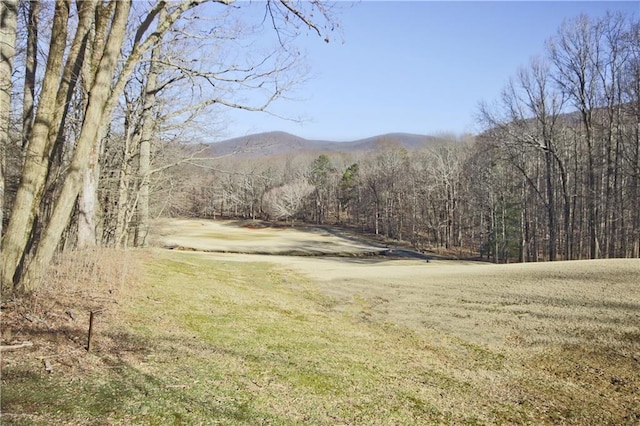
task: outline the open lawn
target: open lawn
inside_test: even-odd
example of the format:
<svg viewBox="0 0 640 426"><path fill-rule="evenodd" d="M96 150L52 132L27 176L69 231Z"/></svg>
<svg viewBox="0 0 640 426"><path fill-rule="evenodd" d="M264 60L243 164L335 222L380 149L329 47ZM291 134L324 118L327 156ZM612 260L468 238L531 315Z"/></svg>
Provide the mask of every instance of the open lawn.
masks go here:
<svg viewBox="0 0 640 426"><path fill-rule="evenodd" d="M127 262L138 265L137 279L94 291L80 301L68 292L55 303L43 295L38 303L3 308L3 328L10 324L12 339L34 341L34 347L3 353L2 378L2 424L271 424L275 425L540 424L640 424L640 260L609 260L503 265L445 260L397 259L381 256L354 256L380 247L329 232L232 226L232 223L164 222L155 239L171 246L208 252L155 249L128 253ZM106 308L97 318L93 351L84 351L85 309ZM283 248L308 256L282 256ZM74 308L77 320L65 316L65 311ZM232 229L228 247L224 245L226 230ZM197 228L206 228L207 237L198 234ZM276 244L260 242L275 238Z"/></svg>

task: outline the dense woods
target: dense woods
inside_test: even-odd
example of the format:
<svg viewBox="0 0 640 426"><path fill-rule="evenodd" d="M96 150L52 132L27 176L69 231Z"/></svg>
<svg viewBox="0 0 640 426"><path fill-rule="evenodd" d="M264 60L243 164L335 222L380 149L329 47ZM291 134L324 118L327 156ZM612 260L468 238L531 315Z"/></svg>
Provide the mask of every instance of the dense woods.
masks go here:
<svg viewBox="0 0 640 426"><path fill-rule="evenodd" d="M566 259L629 256L637 257L639 253L638 212L639 165L638 160L639 101L638 85L640 81L638 49L640 45L638 22L630 20L621 15L609 15L596 20L581 16L564 24L547 44L547 53L520 70L504 90L497 107L482 107L482 117L491 129L483 137L507 166L517 171L512 182L521 181L522 191L518 211L523 215L521 228L522 258L537 258L542 243L542 257L553 260L560 257Z"/></svg>
<svg viewBox="0 0 640 426"><path fill-rule="evenodd" d="M194 134L215 131L211 113L222 107L262 111L299 82L304 68L293 42L297 35L307 30L324 38L336 27L324 2L267 1L256 22L246 23L243 7L229 7L230 1L133 2L129 1L14 1L2 1L0 37L0 103L2 283L4 292L31 291L39 286L44 269L58 251L98 246L145 246L151 218L162 216L229 217L344 225L410 243L418 249L443 249L498 262L640 256L640 25L634 16L610 15L597 19L581 16L566 22L548 42L544 51L515 73L495 102L482 104L477 118L486 130L479 135L443 136L419 150L405 150L394 139L381 140L375 151L357 154L304 152L267 158L203 155L204 149L191 143ZM237 49L243 39L268 30L274 35L274 44L255 45L256 50Z"/></svg>

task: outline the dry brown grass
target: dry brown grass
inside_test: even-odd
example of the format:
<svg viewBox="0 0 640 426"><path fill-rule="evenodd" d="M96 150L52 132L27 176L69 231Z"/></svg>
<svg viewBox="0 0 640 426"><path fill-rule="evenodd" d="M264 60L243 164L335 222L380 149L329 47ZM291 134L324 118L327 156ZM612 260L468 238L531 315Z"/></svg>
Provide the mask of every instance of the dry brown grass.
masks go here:
<svg viewBox="0 0 640 426"><path fill-rule="evenodd" d="M72 375L75 370L90 368L91 361L86 356L86 350L90 312L96 312L98 328L117 317L120 301L130 285L135 282L140 271L140 254L118 250L101 248L73 251L58 255L48 269L42 286L31 295L3 301L1 314L2 330L2 345L29 341L35 345L30 349L3 353L2 369L26 363L39 372L44 368L44 359L61 363L62 370Z"/></svg>
<svg viewBox="0 0 640 426"><path fill-rule="evenodd" d="M460 375L457 371L448 371L452 378L469 382L493 395L499 401L530 406L543 423L570 423L587 424L612 422L633 424L640 420L640 403L636 396L640 391L640 261L636 259L616 259L526 264L496 265L481 262L398 260L379 258L314 258L274 256L202 254L199 256L226 262L268 262L308 278L321 296L321 303L332 310L372 323L401 325L419 333L437 333L483 348L489 357L499 355L509 367L498 374L489 373L482 368ZM462 363L469 354L460 354ZM495 394L488 389L495 385ZM459 403L464 405L467 395Z"/></svg>
<svg viewBox="0 0 640 426"><path fill-rule="evenodd" d="M48 286L27 306L8 306L1 315L17 320L11 327L21 339L39 339L37 347L3 359L3 385L15 388L4 397L15 416L3 414L3 422L23 424L172 424L548 424L640 424L640 260L612 260L506 265L451 261L390 260L377 257L350 258L241 255L157 250L146 252L73 255L53 267ZM233 239L246 243L280 234L280 245L323 241L326 235L243 228L232 231ZM88 311L106 307L94 354L84 351ZM224 233L210 232L211 245L224 244ZM54 374L43 372L44 359L52 360ZM143 259L144 276L139 280L137 262ZM193 224L186 229L192 233L202 225ZM75 308L76 321L65 312Z"/></svg>
<svg viewBox="0 0 640 426"><path fill-rule="evenodd" d="M105 248L95 248L93 249L77 250L63 253L57 257L49 268L43 287L44 291L56 293L81 295L88 297L96 297L105 293L113 293L119 291L139 271L130 251Z"/></svg>

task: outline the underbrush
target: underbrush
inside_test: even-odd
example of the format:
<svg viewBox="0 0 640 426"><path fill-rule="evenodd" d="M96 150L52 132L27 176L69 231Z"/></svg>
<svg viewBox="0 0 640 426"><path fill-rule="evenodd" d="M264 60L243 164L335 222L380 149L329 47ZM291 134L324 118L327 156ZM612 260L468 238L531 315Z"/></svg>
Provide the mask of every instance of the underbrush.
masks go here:
<svg viewBox="0 0 640 426"><path fill-rule="evenodd" d="M53 313L51 307L67 302L77 306L77 310L97 310L117 302L121 292L126 286L134 281L139 272L139 268L133 252L106 248L92 248L94 249L75 250L59 254L47 269L41 286L33 294L4 301L3 309L12 306L20 306L33 315ZM69 306L69 310L73 310L74 306Z"/></svg>
<svg viewBox="0 0 640 426"><path fill-rule="evenodd" d="M37 408L61 404L71 411L77 396L73 391L65 397L68 389L61 383L79 381L88 373L102 368L88 352L90 315L94 315L92 335L93 343L109 344L101 335L108 324L118 317L120 302L128 290L138 279L140 253L111 249L100 248L67 252L57 256L47 270L43 284L37 291L29 295L13 297L2 302L0 316L2 327L2 389L0 410L2 423L38 424L37 417L32 417ZM53 424L55 417L49 418L54 413L48 412L40 424Z"/></svg>

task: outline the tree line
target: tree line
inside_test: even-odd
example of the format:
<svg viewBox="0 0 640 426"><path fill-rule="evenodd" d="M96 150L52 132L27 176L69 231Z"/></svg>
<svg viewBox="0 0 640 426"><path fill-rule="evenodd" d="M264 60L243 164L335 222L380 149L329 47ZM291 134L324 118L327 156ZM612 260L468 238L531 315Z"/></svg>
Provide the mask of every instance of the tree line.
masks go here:
<svg viewBox="0 0 640 426"><path fill-rule="evenodd" d="M546 52L518 71L503 91L497 105L481 107L481 117L490 129L483 138L483 143L488 145L502 164L514 172L511 183L518 182L520 197L514 186L503 198L509 203L520 202L516 210L521 215L518 240L522 246L522 259L535 258L541 253L537 247L542 244L544 259L564 259L638 256L640 249L640 134L640 27L636 17L619 14L608 14L601 18L593 19L585 15L564 23L548 42Z"/></svg>
<svg viewBox="0 0 640 426"><path fill-rule="evenodd" d="M609 13L601 18L578 17L565 22L547 43L544 52L516 71L493 103L482 103L477 117L486 130L474 137L445 137L425 149L409 152L388 141L372 153L353 156L342 154L283 158L266 163L246 160L236 166L210 173L190 190L194 203L183 202L180 214L273 219L319 223L339 223L391 238L408 241L418 248L452 250L483 257L499 262L640 256L640 26L636 17Z"/></svg>

